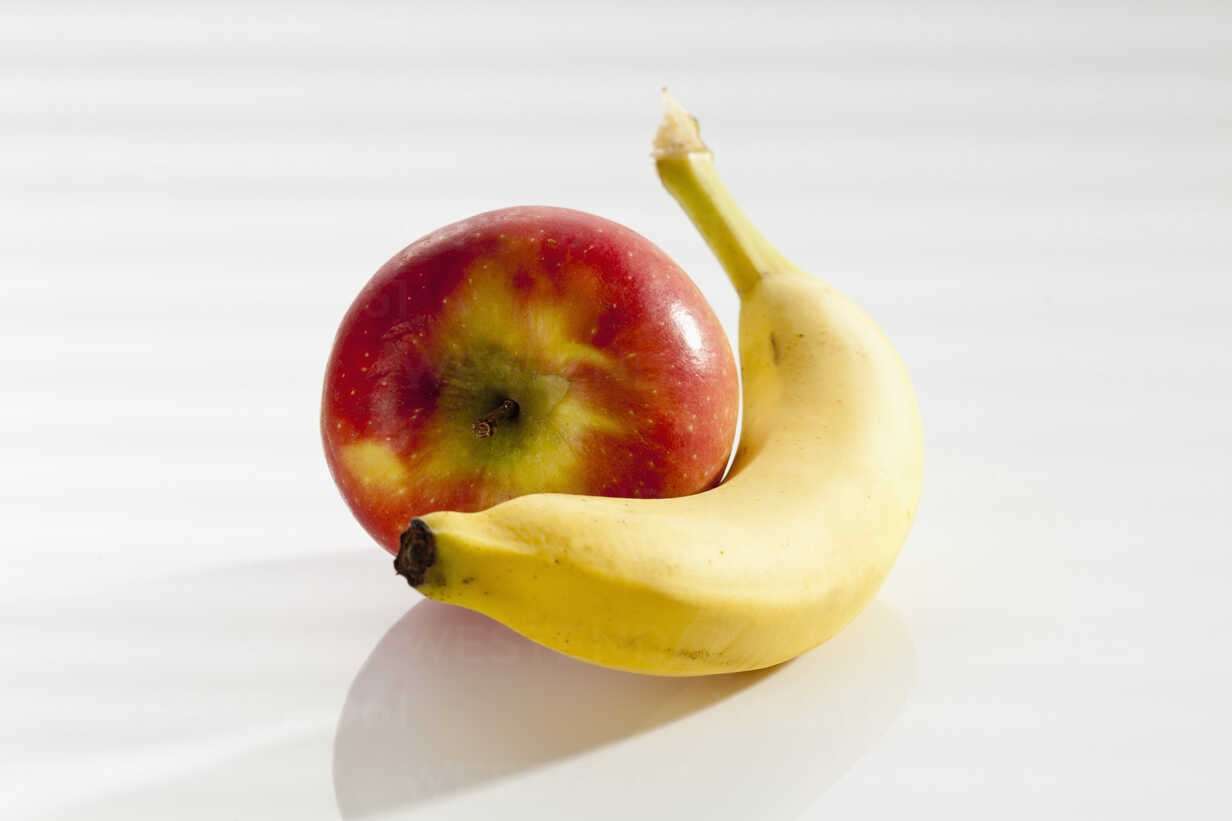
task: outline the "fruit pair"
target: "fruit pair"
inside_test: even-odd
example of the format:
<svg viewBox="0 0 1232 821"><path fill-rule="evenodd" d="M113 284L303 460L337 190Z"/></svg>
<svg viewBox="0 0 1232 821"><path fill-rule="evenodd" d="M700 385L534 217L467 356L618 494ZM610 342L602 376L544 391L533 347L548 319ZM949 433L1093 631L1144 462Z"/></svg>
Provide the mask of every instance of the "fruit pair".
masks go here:
<svg viewBox="0 0 1232 821"><path fill-rule="evenodd" d="M723 484L702 493L668 499L639 499L539 493L516 498L479 512L432 512L414 519L402 535L394 568L425 596L484 612L541 644L591 662L649 674L692 675L755 669L785 661L827 640L859 612L884 580L909 530L920 497L922 440L917 404L906 370L888 340L863 311L821 281L796 269L750 223L719 179L693 118L670 101L654 145L659 176L702 233L739 293L741 304L739 354L743 375L744 419L736 460Z"/></svg>

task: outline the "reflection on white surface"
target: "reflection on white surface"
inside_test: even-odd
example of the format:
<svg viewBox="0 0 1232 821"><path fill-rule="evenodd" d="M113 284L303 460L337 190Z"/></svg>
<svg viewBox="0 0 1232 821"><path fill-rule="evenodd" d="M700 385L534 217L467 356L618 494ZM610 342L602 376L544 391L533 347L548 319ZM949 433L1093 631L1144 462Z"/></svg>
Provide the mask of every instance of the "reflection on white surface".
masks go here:
<svg viewBox="0 0 1232 821"><path fill-rule="evenodd" d="M138 670L109 660L65 662L84 685L78 717L94 713L92 725L44 726L47 743L76 772L61 801L22 813L19 818L124 820L147 819L293 818L299 821L415 816L491 819L511 802L537 807L541 817L630 818L654 806L654 817L686 817L704 807L707 818L793 818L841 776L898 718L916 682L916 653L903 623L890 607L875 603L837 638L794 662L756 673L689 679L656 678L605 670L558 655L473 612L421 599L385 632L329 715L320 710L340 685L339 650L359 638L343 625L371 621L345 612L354 591L388 576L392 591L407 595L391 574L373 572L379 557L360 553L256 564L150 586L133 600L104 611L91 604L58 620L101 638L127 636L154 657ZM164 727L164 735L117 744L131 724Z"/></svg>
<svg viewBox="0 0 1232 821"><path fill-rule="evenodd" d="M389 630L356 677L339 720L334 750L334 781L339 809L347 820L406 813L429 804L448 817L491 817L506 800L530 801L549 817L626 818L653 806L657 817L685 817L705 805L707 818L792 818L827 788L894 721L915 681L915 653L901 620L887 606L875 605L844 634L806 657L769 671L693 679L656 678L611 671L580 663L534 644L481 615L426 600L415 606Z"/></svg>

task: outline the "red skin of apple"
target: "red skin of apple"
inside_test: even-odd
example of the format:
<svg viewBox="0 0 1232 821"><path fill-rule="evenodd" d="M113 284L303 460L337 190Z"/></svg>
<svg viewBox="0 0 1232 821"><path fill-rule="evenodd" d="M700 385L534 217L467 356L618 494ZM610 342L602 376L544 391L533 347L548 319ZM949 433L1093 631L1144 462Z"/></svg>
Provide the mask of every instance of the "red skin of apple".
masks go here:
<svg viewBox="0 0 1232 821"><path fill-rule="evenodd" d="M474 511L531 492L560 492L623 497L670 497L700 492L719 482L733 443L739 399L736 363L718 319L692 281L664 252L632 230L588 213L550 207L517 207L481 214L441 229L413 243L384 265L361 292L341 322L326 372L321 421L327 464L358 521L392 554L412 518L436 510ZM516 417L503 418L499 409L507 398L517 403ZM489 437L476 434L476 422L487 417L493 422Z"/></svg>

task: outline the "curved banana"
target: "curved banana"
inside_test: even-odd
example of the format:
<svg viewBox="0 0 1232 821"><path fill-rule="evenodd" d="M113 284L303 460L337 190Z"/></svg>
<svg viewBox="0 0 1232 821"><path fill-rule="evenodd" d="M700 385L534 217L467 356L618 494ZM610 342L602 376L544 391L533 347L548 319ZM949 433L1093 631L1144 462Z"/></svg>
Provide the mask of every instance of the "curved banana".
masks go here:
<svg viewBox="0 0 1232 821"><path fill-rule="evenodd" d="M549 648L601 665L645 673L692 676L762 668L793 658L831 637L863 608L888 574L915 516L921 484L922 440L917 404L906 370L886 337L863 311L834 290L788 263L749 222L721 183L693 119L672 100L655 142L658 174L710 244L741 296L740 351L744 383L744 425L735 463L726 481L711 491L682 499L640 500L549 494L523 496L478 513L436 512L415 520L403 537L395 568L426 596L485 613Z"/></svg>

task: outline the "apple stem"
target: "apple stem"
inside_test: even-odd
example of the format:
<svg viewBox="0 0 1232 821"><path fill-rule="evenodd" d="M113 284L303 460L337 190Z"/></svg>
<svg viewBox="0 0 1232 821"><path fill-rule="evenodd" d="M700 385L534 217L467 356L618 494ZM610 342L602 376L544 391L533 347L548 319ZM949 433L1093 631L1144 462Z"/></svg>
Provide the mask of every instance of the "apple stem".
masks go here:
<svg viewBox="0 0 1232 821"><path fill-rule="evenodd" d="M661 181L687 214L715 254L740 295L747 294L762 278L797 270L761 233L747 217L718 175L712 152L701 139L697 121L664 88L663 95L665 114L655 138L653 154Z"/></svg>
<svg viewBox="0 0 1232 821"><path fill-rule="evenodd" d="M394 560L395 571L406 578L410 586L417 587L424 582L427 570L435 563L436 557L435 539L429 527L421 520L417 518L412 520L410 526L401 534L399 551Z"/></svg>
<svg viewBox="0 0 1232 821"><path fill-rule="evenodd" d="M497 423L510 420L516 418L520 410L518 403L511 399L505 398L495 408L476 421L472 427L474 433L477 438L482 439L492 436L495 431Z"/></svg>

